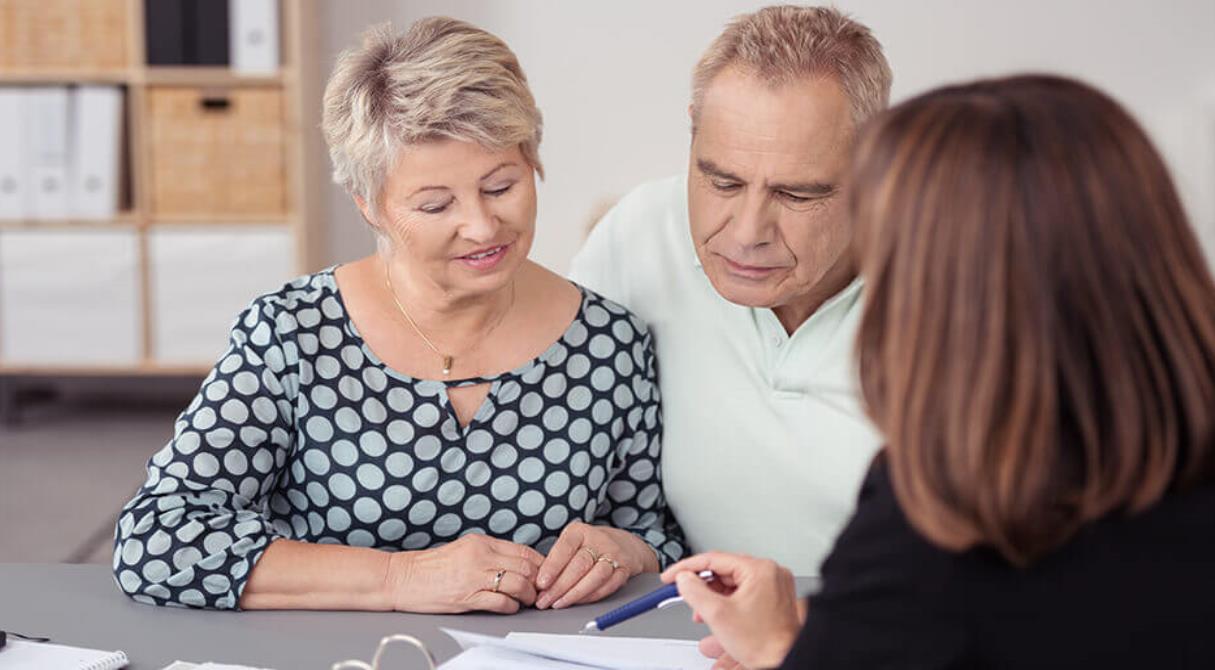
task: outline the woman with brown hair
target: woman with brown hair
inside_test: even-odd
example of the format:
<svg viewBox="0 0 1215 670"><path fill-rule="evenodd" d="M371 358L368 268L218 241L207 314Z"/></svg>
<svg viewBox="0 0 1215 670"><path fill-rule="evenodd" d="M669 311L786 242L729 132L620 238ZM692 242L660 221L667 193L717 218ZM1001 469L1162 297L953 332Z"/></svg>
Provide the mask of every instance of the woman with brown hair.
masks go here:
<svg viewBox="0 0 1215 670"><path fill-rule="evenodd" d="M1215 287L1165 167L1143 131L1116 102L1086 85L1053 76L1021 76L939 89L897 106L864 130L850 182L857 258L867 289L858 345L862 386L869 411L888 444L861 491L857 512L822 569L823 588L811 598L804 628L797 620L792 577L775 563L721 554L697 555L665 572L717 637L713 645L749 667L932 667L1074 668L1215 667L1215 470ZM692 575L714 569L723 585L711 590Z"/></svg>

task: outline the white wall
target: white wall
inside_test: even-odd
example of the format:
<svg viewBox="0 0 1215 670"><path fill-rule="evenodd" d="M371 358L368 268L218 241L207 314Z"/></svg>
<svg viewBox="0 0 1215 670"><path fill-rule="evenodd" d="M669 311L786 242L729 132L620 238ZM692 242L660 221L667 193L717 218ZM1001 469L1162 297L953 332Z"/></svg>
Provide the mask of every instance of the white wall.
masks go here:
<svg viewBox="0 0 1215 670"><path fill-rule="evenodd" d="M699 55L730 17L768 3L740 0L616 1L466 0L365 0L322 3L322 60L327 70L340 50L355 43L357 34L370 23L391 19L399 28L424 15L443 14L468 20L504 38L518 54L546 119L542 154L549 177L540 190L538 232L532 258L563 273L598 203L624 194L636 183L683 170L688 142L687 107L690 71ZM1129 107L1147 127L1171 165L1196 226L1200 228L1209 251L1215 252L1215 38L1215 3L1211 0L1020 0L1016 2L991 0L848 0L837 4L871 26L884 45L895 74L894 101L948 81L1026 70L1050 71L1078 76L1107 90ZM346 197L334 186L329 202L326 261L339 262L369 253L372 240Z"/></svg>

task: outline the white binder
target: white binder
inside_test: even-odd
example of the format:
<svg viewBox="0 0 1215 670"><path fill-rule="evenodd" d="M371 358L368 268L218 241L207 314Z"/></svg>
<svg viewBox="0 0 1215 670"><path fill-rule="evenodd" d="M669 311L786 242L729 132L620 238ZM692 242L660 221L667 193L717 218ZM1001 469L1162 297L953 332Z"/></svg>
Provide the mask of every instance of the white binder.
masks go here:
<svg viewBox="0 0 1215 670"><path fill-rule="evenodd" d="M30 89L28 103L26 107L26 124L29 130L26 158L32 181L31 219L65 219L69 214L67 185L68 181L68 129L69 93L67 87L36 87Z"/></svg>
<svg viewBox="0 0 1215 670"><path fill-rule="evenodd" d="M0 219L13 220L30 217L31 185L28 171L25 167L26 148L25 109L28 99L26 89L19 87L0 87Z"/></svg>
<svg viewBox="0 0 1215 670"><path fill-rule="evenodd" d="M105 219L114 217L118 210L122 122L122 92L117 86L80 86L73 91L71 114L72 124L70 145L73 153L70 172L70 199L72 216L84 219Z"/></svg>
<svg viewBox="0 0 1215 670"><path fill-rule="evenodd" d="M230 65L235 72L246 74L270 74L276 72L279 66L279 17L277 0L229 0L230 52Z"/></svg>

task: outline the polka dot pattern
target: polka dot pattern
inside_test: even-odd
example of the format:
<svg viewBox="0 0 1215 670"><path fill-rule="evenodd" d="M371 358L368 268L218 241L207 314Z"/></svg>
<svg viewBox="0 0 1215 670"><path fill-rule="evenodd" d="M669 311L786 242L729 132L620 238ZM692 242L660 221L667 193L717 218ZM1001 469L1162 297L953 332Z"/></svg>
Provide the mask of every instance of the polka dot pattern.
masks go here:
<svg viewBox="0 0 1215 670"><path fill-rule="evenodd" d="M252 302L233 325L229 346L177 422L173 440L149 460L146 484L124 508L117 523L113 570L118 587L141 602L190 607L235 608L253 566L272 540L280 538L398 551L431 548L469 533L480 533L548 550L567 524L576 521L618 526L634 533L652 547L664 566L682 557L686 546L661 493L659 462L661 421L653 351L648 330L627 311L584 289L582 309L563 335L539 357L501 376L447 382L416 380L386 367L365 344L347 315L331 269L297 280ZM490 383L489 395L469 426L461 428L446 399L446 387Z"/></svg>

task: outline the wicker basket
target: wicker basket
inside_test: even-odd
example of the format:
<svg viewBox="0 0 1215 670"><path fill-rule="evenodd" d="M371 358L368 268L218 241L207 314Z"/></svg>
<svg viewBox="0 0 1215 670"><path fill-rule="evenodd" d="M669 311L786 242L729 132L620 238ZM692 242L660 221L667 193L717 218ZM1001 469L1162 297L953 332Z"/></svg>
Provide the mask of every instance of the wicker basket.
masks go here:
<svg viewBox="0 0 1215 670"><path fill-rule="evenodd" d="M277 217L285 214L284 116L281 91L275 88L202 89L177 87L152 87L148 91L149 164L152 215L157 218L242 217Z"/></svg>
<svg viewBox="0 0 1215 670"><path fill-rule="evenodd" d="M127 38L129 5L127 0L0 0L0 70L25 71L49 70L98 71L122 70L128 65Z"/></svg>

